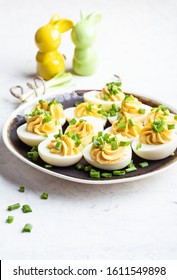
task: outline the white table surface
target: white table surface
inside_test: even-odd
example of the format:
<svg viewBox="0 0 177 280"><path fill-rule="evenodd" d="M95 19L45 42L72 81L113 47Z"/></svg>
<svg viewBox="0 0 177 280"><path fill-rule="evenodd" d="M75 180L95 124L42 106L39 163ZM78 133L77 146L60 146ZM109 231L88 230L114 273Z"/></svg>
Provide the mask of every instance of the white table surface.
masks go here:
<svg viewBox="0 0 177 280"><path fill-rule="evenodd" d="M22 162L11 154L1 140L0 149L0 259L156 259L177 259L177 165L173 166L164 173L138 181L112 185L84 185L59 179L40 172ZM37 49L34 43L34 34L37 28L46 23L54 13L58 13L63 17L71 18L75 23L79 20L81 9L86 13L97 12L102 13L102 20L97 27L97 41L96 45L100 59L100 65L96 75L89 77L81 77L73 75L73 82L78 89L101 87L112 78L115 73L121 76L123 83L123 90L129 90L161 99L177 108L177 1L173 0L101 0L92 0L88 1L76 0L47 1L0 0L0 65L1 69L0 86L0 124L1 132L4 123L13 110L18 107L19 103L9 92L10 87L17 84L25 85L26 81L31 81L35 74L35 57ZM14 211L15 221L10 225L5 223L8 214L7 205L18 202L25 204L29 204L34 211L29 214L22 214L21 210ZM66 71L71 69L74 46L70 39L70 31L64 35L60 51L67 56ZM29 234L22 234L21 229L26 222L33 223L33 231ZM49 199L45 201L40 199L41 192L49 192ZM24 194L17 192L20 184L24 184L27 190Z"/></svg>

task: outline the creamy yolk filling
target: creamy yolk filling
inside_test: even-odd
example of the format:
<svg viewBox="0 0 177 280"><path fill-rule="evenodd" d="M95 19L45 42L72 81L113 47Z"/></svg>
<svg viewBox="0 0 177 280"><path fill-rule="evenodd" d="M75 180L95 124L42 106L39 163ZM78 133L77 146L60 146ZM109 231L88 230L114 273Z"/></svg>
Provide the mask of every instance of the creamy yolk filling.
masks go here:
<svg viewBox="0 0 177 280"><path fill-rule="evenodd" d="M42 113L41 115L37 115L32 117L28 119L27 120L27 126L26 128L28 132L31 132L40 135L42 135L56 131L58 129L58 125L57 127L55 120L50 120L52 121L46 122L44 121L45 117Z"/></svg>
<svg viewBox="0 0 177 280"><path fill-rule="evenodd" d="M77 133L78 136L81 141L81 143L85 146L92 142L92 136L96 135L95 134L94 131L94 127L90 124L84 121L80 121L73 125L69 125L67 129L66 128L66 132Z"/></svg>
<svg viewBox="0 0 177 280"><path fill-rule="evenodd" d="M147 115L146 119L146 123L147 125L152 123L156 120L159 120L164 119L165 123L170 124L177 124L177 122L172 115L168 114L167 115L165 114L164 113L162 110L156 111L158 110L153 110Z"/></svg>
<svg viewBox="0 0 177 280"><path fill-rule="evenodd" d="M113 122L111 129L111 132L115 135L119 133L121 133L122 136L130 138L135 137L139 134L143 127L143 124L141 122L137 121L136 120L133 124L135 125L131 125L128 120L126 116L125 115L121 121L117 120ZM124 127L120 128L119 129L119 124L122 124L120 123L124 123Z"/></svg>
<svg viewBox="0 0 177 280"><path fill-rule="evenodd" d="M160 132L156 132L152 129L151 125L147 125L142 129L140 134L139 137L140 141L144 144L150 144L148 145L155 144L164 144L172 140L172 134L171 130L165 129L164 130Z"/></svg>
<svg viewBox="0 0 177 280"><path fill-rule="evenodd" d="M91 116L99 118L101 118L104 116L98 113L98 112L100 108L95 104L93 104L89 102L84 102L80 104L75 108L75 114L77 118L79 118L85 116Z"/></svg>
<svg viewBox="0 0 177 280"><path fill-rule="evenodd" d="M37 108L41 110L48 111L51 113L51 117L57 119L64 118L64 111L61 104L57 103L53 103L49 101L44 101L40 103L39 103L34 107L32 111L33 111Z"/></svg>
<svg viewBox="0 0 177 280"><path fill-rule="evenodd" d="M106 100L107 99L107 101L122 101L124 99L125 95L122 91L118 90L118 93L116 94L111 94L109 90L107 84L102 90L102 91L97 94L96 97L102 100ZM105 98L106 95L107 98Z"/></svg>
<svg viewBox="0 0 177 280"><path fill-rule="evenodd" d="M125 99L122 101L121 110L120 112L122 112L129 117L131 116L132 118L140 115L143 115L139 113L139 110L142 106L142 102L140 102L137 98L133 97L132 99L134 100L130 101L126 101L126 99Z"/></svg>
<svg viewBox="0 0 177 280"><path fill-rule="evenodd" d="M48 149L49 147L51 153L57 154L61 156L69 156L78 154L81 150L81 148L80 146L76 147L75 145L75 141L66 135L63 135L56 139L51 140L49 146L48 144ZM58 145L56 144L61 143Z"/></svg>
<svg viewBox="0 0 177 280"><path fill-rule="evenodd" d="M121 161L126 157L127 153L127 147L123 147L123 146L118 147L118 149L114 150L111 149L111 144L105 143L104 150L102 150L102 146L101 145L97 148L96 148L92 145L90 152L91 158L97 162L101 164L112 164L117 163Z"/></svg>

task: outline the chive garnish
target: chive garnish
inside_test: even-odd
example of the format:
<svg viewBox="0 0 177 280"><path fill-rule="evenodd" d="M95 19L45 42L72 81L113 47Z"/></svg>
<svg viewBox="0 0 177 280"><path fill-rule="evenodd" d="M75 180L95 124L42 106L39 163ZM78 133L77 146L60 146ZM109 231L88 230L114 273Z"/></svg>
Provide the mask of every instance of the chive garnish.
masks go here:
<svg viewBox="0 0 177 280"><path fill-rule="evenodd" d="M174 119L177 120L177 115L174 115Z"/></svg>
<svg viewBox="0 0 177 280"><path fill-rule="evenodd" d="M48 199L48 194L46 193L42 193L41 195L41 199L46 199L44 200Z"/></svg>
<svg viewBox="0 0 177 280"><path fill-rule="evenodd" d="M101 177L106 178L111 178L112 177L112 173L104 172L106 173L101 173Z"/></svg>
<svg viewBox="0 0 177 280"><path fill-rule="evenodd" d="M143 162L139 163L139 166L142 168L144 168L148 166L149 165L148 162Z"/></svg>
<svg viewBox="0 0 177 280"><path fill-rule="evenodd" d="M124 100L126 103L134 101L134 97L131 95L126 95L124 99Z"/></svg>
<svg viewBox="0 0 177 280"><path fill-rule="evenodd" d="M134 126L134 121L131 119L128 120L128 121L130 125L130 126Z"/></svg>
<svg viewBox="0 0 177 280"><path fill-rule="evenodd" d="M127 168L124 170L128 173L136 170L138 169L134 166L132 167Z"/></svg>
<svg viewBox="0 0 177 280"><path fill-rule="evenodd" d="M155 120L152 124L151 126L154 132L160 133L161 132L164 130L164 125L163 127L164 122L159 120Z"/></svg>
<svg viewBox="0 0 177 280"><path fill-rule="evenodd" d="M104 100L107 101L110 99L109 95L107 94L104 95Z"/></svg>
<svg viewBox="0 0 177 280"><path fill-rule="evenodd" d="M55 149L60 151L63 144L62 142L58 141L57 140L55 147Z"/></svg>
<svg viewBox="0 0 177 280"><path fill-rule="evenodd" d="M76 101L75 104L76 107L83 102Z"/></svg>
<svg viewBox="0 0 177 280"><path fill-rule="evenodd" d="M11 205L8 206L7 210L11 211L16 209L20 208L20 204L18 203Z"/></svg>
<svg viewBox="0 0 177 280"><path fill-rule="evenodd" d="M113 150L117 150L118 148L118 142L116 141L112 141L111 144L111 149Z"/></svg>
<svg viewBox="0 0 177 280"><path fill-rule="evenodd" d="M90 113L92 110L92 104L90 102L87 107L87 109Z"/></svg>
<svg viewBox="0 0 177 280"><path fill-rule="evenodd" d="M32 228L32 224L28 224L30 223L26 224L22 230L22 232L31 232Z"/></svg>
<svg viewBox="0 0 177 280"><path fill-rule="evenodd" d="M168 130L176 129L175 128L175 124L168 124L167 128L168 126Z"/></svg>
<svg viewBox="0 0 177 280"><path fill-rule="evenodd" d="M31 150L28 152L27 153L27 157L31 159L33 161L37 161L39 156L38 152L38 148L35 146L33 146Z"/></svg>
<svg viewBox="0 0 177 280"><path fill-rule="evenodd" d="M113 175L118 176L125 175L126 172L123 170L114 170L113 173Z"/></svg>
<svg viewBox="0 0 177 280"><path fill-rule="evenodd" d="M43 166L47 169L49 169L53 167L52 165L46 164Z"/></svg>
<svg viewBox="0 0 177 280"><path fill-rule="evenodd" d="M8 216L7 220L6 218L6 223L10 223L8 224L13 223L14 220L14 216Z"/></svg>
<svg viewBox="0 0 177 280"><path fill-rule="evenodd" d="M100 171L91 170L90 173L90 177L93 178L98 178L96 179L100 178Z"/></svg>
<svg viewBox="0 0 177 280"><path fill-rule="evenodd" d="M138 113L141 114L145 114L146 110L147 109L141 108L139 108Z"/></svg>
<svg viewBox="0 0 177 280"><path fill-rule="evenodd" d="M24 191L25 193L25 189L24 185L22 185L20 186L18 191L23 193Z"/></svg>
<svg viewBox="0 0 177 280"><path fill-rule="evenodd" d="M139 142L136 146L136 150L140 149L142 146L143 145Z"/></svg>
<svg viewBox="0 0 177 280"><path fill-rule="evenodd" d="M118 129L122 129L126 128L126 122L121 122L117 124Z"/></svg>
<svg viewBox="0 0 177 280"><path fill-rule="evenodd" d="M61 129L59 129L58 132L58 134L55 134L54 137L56 139L62 136L63 134Z"/></svg>
<svg viewBox="0 0 177 280"><path fill-rule="evenodd" d="M76 169L81 170L85 169L84 168L84 165L80 163L77 163L76 165Z"/></svg>
<svg viewBox="0 0 177 280"><path fill-rule="evenodd" d="M128 141L120 141L119 145L122 146L126 146L130 145L130 142Z"/></svg>
<svg viewBox="0 0 177 280"><path fill-rule="evenodd" d="M90 165L84 167L84 171L89 172L94 168Z"/></svg>
<svg viewBox="0 0 177 280"><path fill-rule="evenodd" d="M32 212L32 210L30 206L28 205L23 205L22 208L23 213L28 213Z"/></svg>
<svg viewBox="0 0 177 280"><path fill-rule="evenodd" d="M68 123L71 125L75 125L77 122L78 121L74 118Z"/></svg>

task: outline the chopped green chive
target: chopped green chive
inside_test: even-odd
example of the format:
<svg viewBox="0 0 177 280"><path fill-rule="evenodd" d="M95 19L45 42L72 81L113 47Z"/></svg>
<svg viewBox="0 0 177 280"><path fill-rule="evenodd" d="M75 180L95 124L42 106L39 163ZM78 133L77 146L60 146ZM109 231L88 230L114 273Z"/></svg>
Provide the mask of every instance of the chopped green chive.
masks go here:
<svg viewBox="0 0 177 280"><path fill-rule="evenodd" d="M51 120L51 116L49 114L45 114L44 120L45 124L46 122L50 122Z"/></svg>
<svg viewBox="0 0 177 280"><path fill-rule="evenodd" d="M59 125L60 123L61 122L57 119L56 121L55 119L55 125Z"/></svg>
<svg viewBox="0 0 177 280"><path fill-rule="evenodd" d="M55 149L60 151L63 144L63 143L58 141L55 146Z"/></svg>
<svg viewBox="0 0 177 280"><path fill-rule="evenodd" d="M24 185L21 185L19 188L19 192L25 192L25 188Z"/></svg>
<svg viewBox="0 0 177 280"><path fill-rule="evenodd" d="M140 149L142 146L143 145L139 142L136 146L136 150Z"/></svg>
<svg viewBox="0 0 177 280"><path fill-rule="evenodd" d="M23 205L22 208L23 213L28 213L32 212L32 210L29 205Z"/></svg>
<svg viewBox="0 0 177 280"><path fill-rule="evenodd" d="M128 141L120 141L119 145L122 146L126 146L130 145L130 142Z"/></svg>
<svg viewBox="0 0 177 280"><path fill-rule="evenodd" d="M6 223L10 223L8 224L13 223L14 220L14 216L8 216L7 220L6 218Z"/></svg>
<svg viewBox="0 0 177 280"><path fill-rule="evenodd" d="M114 170L113 173L113 175L118 176L125 175L126 172L123 170Z"/></svg>
<svg viewBox="0 0 177 280"><path fill-rule="evenodd" d="M45 102L44 100L39 100L39 104L43 105Z"/></svg>
<svg viewBox="0 0 177 280"><path fill-rule="evenodd" d="M104 172L106 173L101 173L101 177L106 178L111 178L112 177L112 173Z"/></svg>
<svg viewBox="0 0 177 280"><path fill-rule="evenodd" d="M174 156L175 155L174 151L170 156Z"/></svg>
<svg viewBox="0 0 177 280"><path fill-rule="evenodd" d="M131 119L128 120L130 126L134 126L134 121Z"/></svg>
<svg viewBox="0 0 177 280"><path fill-rule="evenodd" d="M152 124L151 126L154 132L160 133L161 132L164 130L164 125L163 127L164 122L159 120L155 120Z"/></svg>
<svg viewBox="0 0 177 280"><path fill-rule="evenodd" d="M76 169L81 170L85 169L84 168L84 165L80 163L77 163L76 165Z"/></svg>
<svg viewBox="0 0 177 280"><path fill-rule="evenodd" d="M126 128L126 122L121 122L117 124L118 129L122 129Z"/></svg>
<svg viewBox="0 0 177 280"><path fill-rule="evenodd" d="M110 99L109 95L107 94L104 95L104 100L107 101Z"/></svg>
<svg viewBox="0 0 177 280"><path fill-rule="evenodd" d="M174 119L177 120L177 115L174 115Z"/></svg>
<svg viewBox="0 0 177 280"><path fill-rule="evenodd" d="M89 165L84 167L84 171L89 172L94 169L93 168L91 165Z"/></svg>
<svg viewBox="0 0 177 280"><path fill-rule="evenodd" d="M31 232L32 228L32 225L28 223L29 224L26 224L22 230L22 232Z"/></svg>
<svg viewBox="0 0 177 280"><path fill-rule="evenodd" d="M131 95L126 95L124 99L124 100L126 103L133 102L134 101L134 97Z"/></svg>
<svg viewBox="0 0 177 280"><path fill-rule="evenodd" d="M167 128L168 126L168 130L176 129L175 128L175 124L168 124Z"/></svg>
<svg viewBox="0 0 177 280"><path fill-rule="evenodd" d="M143 162L139 163L139 166L142 168L144 168L148 166L149 165L148 162Z"/></svg>
<svg viewBox="0 0 177 280"><path fill-rule="evenodd" d="M48 138L48 134L46 132L44 135L45 138Z"/></svg>
<svg viewBox="0 0 177 280"><path fill-rule="evenodd" d="M111 144L111 149L113 150L117 150L118 148L118 142L116 141L112 141Z"/></svg>
<svg viewBox="0 0 177 280"><path fill-rule="evenodd" d="M118 115L117 120L119 121L123 119L123 115L119 114Z"/></svg>
<svg viewBox="0 0 177 280"><path fill-rule="evenodd" d="M124 170L128 173L136 170L138 169L134 166L132 167L127 168Z"/></svg>
<svg viewBox="0 0 177 280"><path fill-rule="evenodd" d="M93 178L98 178L96 179L100 178L100 171L91 170L90 173L90 177Z"/></svg>
<svg viewBox="0 0 177 280"><path fill-rule="evenodd" d="M76 101L75 104L76 107L83 102Z"/></svg>
<svg viewBox="0 0 177 280"><path fill-rule="evenodd" d="M90 113L92 110L92 104L90 102L87 107L87 109Z"/></svg>
<svg viewBox="0 0 177 280"><path fill-rule="evenodd" d="M139 108L138 113L141 114L145 114L146 110L147 109L141 108Z"/></svg>
<svg viewBox="0 0 177 280"><path fill-rule="evenodd" d="M108 113L107 112L106 113L104 109L100 109L99 111L98 109L98 113L102 115L107 118L108 117Z"/></svg>
<svg viewBox="0 0 177 280"><path fill-rule="evenodd" d="M27 153L27 157L31 159L33 161L37 161L39 156L38 152L38 148L35 146L33 146L31 150L28 152Z"/></svg>
<svg viewBox="0 0 177 280"><path fill-rule="evenodd" d="M42 193L41 195L41 199L46 199L44 200L48 199L48 194L46 193Z"/></svg>
<svg viewBox="0 0 177 280"><path fill-rule="evenodd" d="M78 121L74 118L68 123L71 125L75 125L77 122Z"/></svg>
<svg viewBox="0 0 177 280"><path fill-rule="evenodd" d="M47 169L49 169L53 167L52 165L46 164L43 166Z"/></svg>
<svg viewBox="0 0 177 280"><path fill-rule="evenodd" d="M20 208L20 204L18 203L11 205L8 206L7 210L11 211L16 209Z"/></svg>
<svg viewBox="0 0 177 280"><path fill-rule="evenodd" d="M56 139L62 136L63 134L61 129L59 129L58 132L58 134L55 134L54 137Z"/></svg>

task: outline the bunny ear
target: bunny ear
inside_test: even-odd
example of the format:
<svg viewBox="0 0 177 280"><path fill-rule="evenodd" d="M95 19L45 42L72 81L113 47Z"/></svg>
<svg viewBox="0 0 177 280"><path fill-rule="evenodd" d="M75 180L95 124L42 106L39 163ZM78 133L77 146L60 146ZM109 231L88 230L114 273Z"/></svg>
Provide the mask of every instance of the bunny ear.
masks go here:
<svg viewBox="0 0 177 280"><path fill-rule="evenodd" d="M67 31L73 27L74 25L73 21L70 21L72 20L61 18L63 19L60 19L58 23L59 30L62 34L63 33Z"/></svg>
<svg viewBox="0 0 177 280"><path fill-rule="evenodd" d="M53 25L59 24L58 23L60 19L61 19L59 15L58 14L54 14L51 19L49 23Z"/></svg>
<svg viewBox="0 0 177 280"><path fill-rule="evenodd" d="M87 16L87 20L88 20L93 24L95 25L96 24L101 20L101 14L97 13L93 13Z"/></svg>

